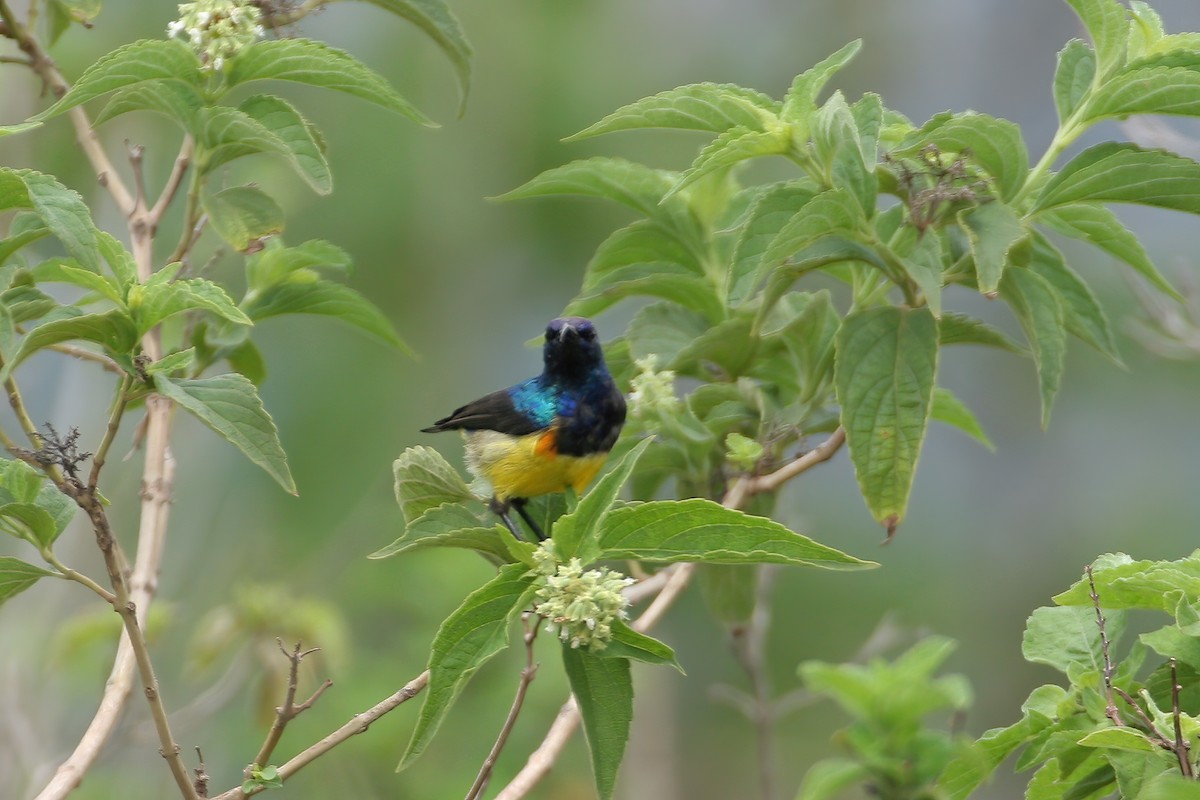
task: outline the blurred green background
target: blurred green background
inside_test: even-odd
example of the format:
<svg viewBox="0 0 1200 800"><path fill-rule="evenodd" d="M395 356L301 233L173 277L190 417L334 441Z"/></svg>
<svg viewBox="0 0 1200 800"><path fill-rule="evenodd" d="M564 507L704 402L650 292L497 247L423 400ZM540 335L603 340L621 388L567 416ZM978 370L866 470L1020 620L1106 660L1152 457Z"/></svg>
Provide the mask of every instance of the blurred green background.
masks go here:
<svg viewBox="0 0 1200 800"><path fill-rule="evenodd" d="M261 163L247 174L276 195L289 213L287 241L324 237L349 250L359 267L350 283L381 306L420 356L410 360L322 318L270 320L256 334L270 365L263 396L280 429L301 494L295 499L190 418L177 421L178 476L153 645L166 701L188 760L200 745L217 792L236 784L265 733L262 712L283 686L212 612L232 604L261 609L260 643L294 635L277 621L282 608L327 651L305 664L302 693L328 675L336 685L289 729L275 759L279 763L419 674L438 623L491 569L468 552L423 552L379 562L364 557L398 536L402 522L391 495L390 463L405 446L432 443L458 463L455 437L428 438L416 430L467 399L538 371L538 353L522 346L574 296L592 250L626 215L615 207L570 198L501 204L486 201L553 165L594 154L620 155L675 169L686 165L705 138L683 133L635 133L568 145L559 141L624 103L685 82L733 82L781 96L793 76L854 37L866 39L859 58L833 82L853 99L870 89L918 123L939 110L971 108L1017 121L1036 159L1054 131L1051 83L1057 49L1082 31L1065 3L1042 0L726 0L470 2L453 3L475 48L473 88L461 120L450 65L417 30L367 4L342 3L308 19L294 31L350 49L444 125L435 132L331 92L283 90L325 133L335 177L334 195L318 198L277 164ZM1200 370L1195 363L1162 361L1124 336L1125 371L1075 343L1050 430L1041 431L1033 365L1003 353L965 349L946 354L940 379L972 407L999 448L993 454L945 427L932 429L918 471L909 517L889 548L863 506L845 453L791 485L779 505L782 520L818 540L883 564L877 571L843 574L787 569L777 573L769 668L777 692L794 690L799 661L850 659L883 617L961 640L949 667L968 676L977 694L964 726L972 734L1013 721L1027 692L1055 675L1021 660L1024 617L1074 580L1096 554L1119 549L1144 558L1175 558L1193 549L1200 515ZM724 635L693 590L658 629L689 672L635 668L635 729L616 794L623 799L751 798L755 782L752 724L711 697L715 684L746 685ZM42 583L0 609L0 798L31 797L73 745L91 714L110 664L112 617L74 585ZM513 649L480 671L425 756L402 775L392 772L418 710L414 702L303 772L280 796L446 798L464 794L506 715L523 654ZM18 374L37 419L99 435L110 387L93 369L41 355ZM145 706L136 695L117 736L76 797L170 797ZM51 171L91 200L101 226L124 229L76 153L69 124L61 118L34 134L0 139L0 163ZM121 42L162 35L175 4L108 2L94 29L69 31L54 52L68 78ZM814 705L780 722L776 754L780 797L789 797L809 764L835 750L828 738L844 719L829 705ZM543 636L540 673L492 784L502 786L541 739L566 692L552 643ZM1190 216L1123 211L1169 276L1194 279L1198 225ZM159 185L175 153L175 132L152 118L131 117L102 131L115 154L124 139L146 144L150 184ZM1139 311L1125 279L1105 255L1073 250L1121 330ZM119 535L132 548L139 475L138 456L110 467L106 489ZM534 798L591 798L587 756L578 736ZM0 124L20 121L43 105L39 86L19 68L0 64ZM103 575L90 535L81 528L59 546L66 563ZM1170 31L1200 30L1200 9L1193 0L1156 2ZM980 298L951 293L946 302L1016 331L1012 319ZM204 669L195 664L194 637L206 628L217 648ZM1013 797L1025 778L1009 777L978 796ZM602 337L617 335L627 316L600 319ZM1128 135L1113 124L1081 142ZM216 270L236 282L238 267L228 258ZM21 555L16 542L0 542L0 553ZM129 449L132 425L117 446Z"/></svg>

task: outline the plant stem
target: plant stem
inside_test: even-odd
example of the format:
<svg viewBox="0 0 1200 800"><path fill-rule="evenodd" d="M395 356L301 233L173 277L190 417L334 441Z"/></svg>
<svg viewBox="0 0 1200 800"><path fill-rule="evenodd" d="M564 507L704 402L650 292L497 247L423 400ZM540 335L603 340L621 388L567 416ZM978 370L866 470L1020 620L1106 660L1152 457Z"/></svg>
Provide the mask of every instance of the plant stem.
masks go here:
<svg viewBox="0 0 1200 800"><path fill-rule="evenodd" d="M61 563L52 551L47 548L42 551L43 559L58 570L61 578L79 583L91 590L110 604L115 604L114 594L104 588L87 576L72 569Z"/></svg>

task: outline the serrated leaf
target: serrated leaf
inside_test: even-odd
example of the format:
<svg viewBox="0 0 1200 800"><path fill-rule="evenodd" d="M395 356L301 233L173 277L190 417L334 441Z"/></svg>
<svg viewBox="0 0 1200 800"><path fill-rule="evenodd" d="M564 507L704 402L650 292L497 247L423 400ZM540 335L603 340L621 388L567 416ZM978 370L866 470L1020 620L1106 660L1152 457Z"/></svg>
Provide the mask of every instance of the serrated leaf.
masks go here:
<svg viewBox="0 0 1200 800"><path fill-rule="evenodd" d="M70 255L83 266L94 271L99 269L97 233L88 208L79 194L65 187L52 176L32 170L0 168L0 211L10 208L32 208L54 236L59 240Z"/></svg>
<svg viewBox="0 0 1200 800"><path fill-rule="evenodd" d="M1115 0L1066 0L1080 18L1092 39L1098 61L1100 78L1105 77L1124 63L1128 27L1125 7Z"/></svg>
<svg viewBox="0 0 1200 800"><path fill-rule="evenodd" d="M672 368L683 374L704 378L710 377L713 365L726 376L741 376L751 367L757 346L757 338L754 334L754 315L746 310L709 328L682 348L670 363Z"/></svg>
<svg viewBox="0 0 1200 800"><path fill-rule="evenodd" d="M0 266L6 261L17 251L25 246L41 239L50 234L49 228L45 226L37 215L29 212L18 212L27 214L37 222L22 229L18 229L16 217L10 224L6 237L0 239Z"/></svg>
<svg viewBox="0 0 1200 800"><path fill-rule="evenodd" d="M698 83L679 87L627 104L589 127L565 139L572 141L611 132L643 128L673 128L721 133L731 128L739 127L751 130L763 130L778 117L782 105L763 93L730 84Z"/></svg>
<svg viewBox="0 0 1200 800"><path fill-rule="evenodd" d="M406 522L413 522L429 510L447 503L461 503L475 499L459 473L435 450L426 446L408 447L393 464L394 486L396 498Z"/></svg>
<svg viewBox="0 0 1200 800"><path fill-rule="evenodd" d="M873 216L876 204L877 184L874 161L867 162L860 140L856 121L842 93L837 90L813 117L811 126L813 150L826 171L830 185L848 191L856 200L864 218Z"/></svg>
<svg viewBox="0 0 1200 800"><path fill-rule="evenodd" d="M156 391L185 409L216 433L239 449L251 461L262 468L291 495L297 493L274 422L263 406L254 385L244 376L234 373L193 380L175 379L161 373L152 375Z"/></svg>
<svg viewBox="0 0 1200 800"><path fill-rule="evenodd" d="M433 40L451 62L458 80L460 97L459 116L464 113L470 86L470 60L473 52L460 23L444 0L364 0L405 19L420 29Z"/></svg>
<svg viewBox="0 0 1200 800"><path fill-rule="evenodd" d="M794 254L826 236L841 233L852 235L859 229L863 217L861 208L845 189L836 188L827 190L816 195L797 210L771 241L764 252L759 268L760 278L777 265Z"/></svg>
<svg viewBox="0 0 1200 800"><path fill-rule="evenodd" d="M527 567L523 564L511 564L501 567L498 575L482 587L468 595L462 604L441 625L433 642L429 661L430 679L415 729L397 767L397 772L410 765L426 748L452 704L467 682L480 667L508 645L508 630L514 618L527 606L535 591L527 574Z"/></svg>
<svg viewBox="0 0 1200 800"><path fill-rule="evenodd" d="M1159 289L1177 299L1183 299L1158 271L1135 234L1124 226L1113 212L1101 205L1088 203L1066 204L1037 214L1036 220L1057 233L1085 241L1105 251L1127 264Z"/></svg>
<svg viewBox="0 0 1200 800"><path fill-rule="evenodd" d="M331 281L318 280L310 282L288 282L276 285L256 294L250 302L243 302L243 309L250 319L257 321L285 314L313 314L332 317L357 328L404 353L412 355L412 351L397 335L389 319L372 303L359 293L348 287Z"/></svg>
<svg viewBox="0 0 1200 800"><path fill-rule="evenodd" d="M107 312L69 317L44 323L30 331L21 341L16 351L4 366L3 374L8 375L22 362L35 352L58 343L75 340L90 341L99 344L114 354L123 354L131 352L138 340L137 330L127 312L122 309L114 309Z"/></svg>
<svg viewBox="0 0 1200 800"><path fill-rule="evenodd" d="M736 242L731 259L727 289L730 305L737 305L751 296L759 275L758 268L768 248L783 227L816 193L814 186L808 182L791 182L774 185L760 195L749 210Z"/></svg>
<svg viewBox="0 0 1200 800"><path fill-rule="evenodd" d="M233 301L219 285L202 278L192 278L161 283L146 284L141 295L141 302L133 311L139 334L144 334L163 321L177 314L198 310L206 311L234 324L251 325L252 321Z"/></svg>
<svg viewBox="0 0 1200 800"><path fill-rule="evenodd" d="M24 539L40 548L49 548L61 531L57 527L54 519L48 511L33 503L8 503L0 506L0 528L11 535Z"/></svg>
<svg viewBox="0 0 1200 800"><path fill-rule="evenodd" d="M990 202L958 213L958 221L968 236L975 265L979 290L985 294L994 294L997 290L1005 270L1009 250L1026 235L1027 231L1019 216L1011 207L999 202Z"/></svg>
<svg viewBox="0 0 1200 800"><path fill-rule="evenodd" d="M609 515L621 489L628 479L640 457L653 440L648 438L640 441L587 491L573 510L559 518L551 533L559 559L564 563L576 557L586 566L599 558L599 539L606 519Z"/></svg>
<svg viewBox="0 0 1200 800"><path fill-rule="evenodd" d="M682 674L683 670L676 658L673 649L661 641L635 630L618 618L613 620L611 627L612 637L603 649L589 651L594 655L604 658L617 658L633 660L650 664L674 666Z"/></svg>
<svg viewBox="0 0 1200 800"><path fill-rule="evenodd" d="M827 800L838 796L842 791L859 782L871 778L871 773L866 765L855 760L844 758L828 758L813 764L805 774L795 800Z"/></svg>
<svg viewBox="0 0 1200 800"><path fill-rule="evenodd" d="M58 282L70 284L104 297L118 304L123 304L124 300L121 290L116 280L78 266L72 262L61 259L51 259L35 266L30 273L36 282Z"/></svg>
<svg viewBox="0 0 1200 800"><path fill-rule="evenodd" d="M819 269L827 269L837 278L837 273L832 268L851 263L861 263L875 268L885 275L890 275L890 267L873 248L862 244L855 239L834 235L823 237L793 255L791 260L770 270L762 293L763 303L769 306L776 302L800 276Z"/></svg>
<svg viewBox="0 0 1200 800"><path fill-rule="evenodd" d="M289 103L281 98L270 95L255 95L241 102L237 108L258 122L286 146L286 157L301 177L319 194L329 194L332 190L332 177L322 144L308 121Z"/></svg>
<svg viewBox="0 0 1200 800"><path fill-rule="evenodd" d="M705 177L749 159L786 153L791 145L790 137L784 128L773 128L765 131L742 127L734 127L723 132L704 148L665 195L664 200Z"/></svg>
<svg viewBox="0 0 1200 800"><path fill-rule="evenodd" d="M1156 11L1146 3L1139 0L1132 0L1130 4L1130 13L1129 30L1127 40L1127 56L1131 61L1139 59L1153 51L1155 44L1163 38L1165 31L1161 18Z"/></svg>
<svg viewBox="0 0 1200 800"><path fill-rule="evenodd" d="M293 38L257 41L244 49L228 61L226 78L230 87L265 79L296 82L346 93L403 115L423 125L438 127L391 87L385 79L348 53L314 40Z"/></svg>
<svg viewBox="0 0 1200 800"><path fill-rule="evenodd" d="M1104 609L1146 608L1177 614L1181 598L1200 596L1200 555L1194 554L1176 561L1135 561L1123 554L1101 556L1093 565L1093 579ZM1087 578L1082 578L1067 590L1055 596L1054 601L1061 605L1083 606L1091 605L1091 586Z"/></svg>
<svg viewBox="0 0 1200 800"><path fill-rule="evenodd" d="M784 98L781 116L784 122L808 126L808 118L816 109L816 99L830 78L853 58L861 48L862 40L858 39L849 43L805 72L795 78Z"/></svg>
<svg viewBox="0 0 1200 800"><path fill-rule="evenodd" d="M1000 295L1009 304L1025 332L1038 370L1043 427L1048 426L1053 402L1059 388L1065 361L1067 333L1063 303L1054 288L1041 276L1027 269L1016 268L1007 271L1000 285Z"/></svg>
<svg viewBox="0 0 1200 800"><path fill-rule="evenodd" d="M32 119L41 121L54 117L99 96L146 81L159 80L178 80L197 87L203 86L203 77L199 60L191 48L178 39L140 40L121 47L102 57L84 72L65 95L54 104Z"/></svg>
<svg viewBox="0 0 1200 800"><path fill-rule="evenodd" d="M1134 203L1200 214L1200 164L1190 159L1161 150L1146 150L1129 143L1107 142L1088 148L1071 160L1044 187L1034 206L1033 213L1073 203Z"/></svg>
<svg viewBox="0 0 1200 800"><path fill-rule="evenodd" d="M909 309L886 307L853 312L844 319L837 338L835 378L842 421L860 489L874 517L892 531L904 516L916 466L925 435L933 398L938 349L938 327L929 308Z"/></svg>
<svg viewBox="0 0 1200 800"><path fill-rule="evenodd" d="M138 280L136 266L133 257L123 245L111 235L104 231L98 231L98 248L101 255L109 266L123 292Z"/></svg>
<svg viewBox="0 0 1200 800"><path fill-rule="evenodd" d="M942 243L937 231L929 231L921 232L911 225L905 225L891 241L889 245L899 258L905 272L916 284L924 296L925 301L936 317L940 317L942 313L942 303L941 299L943 284L942 274L945 267Z"/></svg>
<svg viewBox="0 0 1200 800"><path fill-rule="evenodd" d="M943 152L958 153L980 167L993 178L1001 199L1009 200L1020 190L1028 174L1028 153L1022 137L1020 127L1011 121L971 111L957 113L943 112L932 117L898 149L900 154L915 154L926 146L933 145Z"/></svg>
<svg viewBox="0 0 1200 800"><path fill-rule="evenodd" d="M995 450L994 446L971 411L950 391L941 387L936 387L934 394L930 416L934 420L948 424L960 430L986 447L990 450Z"/></svg>
<svg viewBox="0 0 1200 800"><path fill-rule="evenodd" d="M178 371L186 371L194 365L197 350L193 347L184 350L171 353L148 365L145 369L147 373L161 372L167 374Z"/></svg>
<svg viewBox="0 0 1200 800"><path fill-rule="evenodd" d="M1040 276L1054 288L1063 304L1065 321L1068 331L1083 341L1094 347L1117 363L1121 362L1107 317L1098 300L1087 285L1066 263L1061 253L1043 236L1038 234L1034 236L1032 254L1029 269Z"/></svg>
<svg viewBox="0 0 1200 800"><path fill-rule="evenodd" d="M169 79L154 79L140 82L116 92L96 116L92 124L97 126L126 113L143 110L156 112L178 122L186 131L194 131L196 115L206 106L197 87L179 80Z"/></svg>
<svg viewBox="0 0 1200 800"><path fill-rule="evenodd" d="M1083 40L1073 39L1059 52L1054 81L1054 97L1060 123L1065 122L1079 107L1081 102L1092 86L1096 68L1095 52Z"/></svg>
<svg viewBox="0 0 1200 800"><path fill-rule="evenodd" d="M482 523L476 515L460 502L449 502L429 509L406 525L404 533L391 544L369 555L370 559L380 559L410 551L435 547L447 547L471 549L494 556L503 563L512 561L503 539L510 536L502 527L495 525L490 527Z"/></svg>
<svg viewBox="0 0 1200 800"><path fill-rule="evenodd" d="M1108 728L1094 731L1079 739L1078 744L1088 747L1105 748L1138 752L1157 752L1159 746L1142 732L1129 728Z"/></svg>
<svg viewBox="0 0 1200 800"><path fill-rule="evenodd" d="M226 106L213 106L200 109L196 115L194 126L197 143L207 155L202 163L207 173L237 158L254 153L274 153L287 157L292 153L287 145L273 132L256 119L240 109Z"/></svg>
<svg viewBox="0 0 1200 800"><path fill-rule="evenodd" d="M776 563L839 569L856 569L876 566L873 562L863 561L809 539L768 518L749 515L704 499L633 503L613 509L605 521L600 539L600 547L604 558L626 558L661 562L692 561L723 564Z"/></svg>
<svg viewBox="0 0 1200 800"><path fill-rule="evenodd" d="M0 556L0 605L4 602L33 585L38 580L43 577L55 574L13 557Z"/></svg>
<svg viewBox="0 0 1200 800"><path fill-rule="evenodd" d="M886 111L883 106L881 96L873 92L868 92L849 107L856 127L858 140L864 164L873 171L875 165L879 159L879 137Z"/></svg>
<svg viewBox="0 0 1200 800"><path fill-rule="evenodd" d="M298 280L318 269L330 269L350 274L353 264L351 258L342 248L323 240L308 240L298 245L287 247L279 240L273 239L266 242L263 250L247 258L246 276L249 292L259 291L291 279Z"/></svg>
<svg viewBox="0 0 1200 800"><path fill-rule="evenodd" d="M602 658L586 650L574 649L565 644L562 649L565 672L578 705L591 757L596 787L600 800L610 800L621 760L628 740L632 717L633 692L629 661L623 658Z"/></svg>
<svg viewBox="0 0 1200 800"><path fill-rule="evenodd" d="M262 238L283 232L284 215L282 210L272 198L257 188L246 186L235 186L212 193L202 193L202 204L212 226L222 238L241 253L258 246Z"/></svg>
<svg viewBox="0 0 1200 800"><path fill-rule="evenodd" d="M704 317L688 309L669 303L655 303L637 311L627 330L627 338L630 348L630 355L635 359L655 354L661 366L673 363L679 352L683 351L692 341L710 329L710 323Z"/></svg>
<svg viewBox="0 0 1200 800"><path fill-rule="evenodd" d="M1125 70L1115 75L1102 86L1088 106L1087 119L1091 121L1114 117L1122 119L1135 114L1158 114L1200 116L1200 71L1183 67L1160 66Z"/></svg>
<svg viewBox="0 0 1200 800"><path fill-rule="evenodd" d="M1051 666L1065 673L1073 667L1098 672L1104 669L1103 650L1094 608L1087 606L1043 607L1036 609L1028 619L1022 643L1022 654L1026 660ZM1124 613L1105 608L1106 633L1110 641L1118 641L1124 628Z"/></svg>

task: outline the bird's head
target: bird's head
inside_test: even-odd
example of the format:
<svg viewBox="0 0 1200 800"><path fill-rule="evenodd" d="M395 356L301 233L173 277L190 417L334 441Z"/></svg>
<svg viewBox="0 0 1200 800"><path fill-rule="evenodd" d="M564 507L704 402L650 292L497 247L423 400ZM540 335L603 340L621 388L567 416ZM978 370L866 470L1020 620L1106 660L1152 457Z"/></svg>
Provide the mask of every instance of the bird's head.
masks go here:
<svg viewBox="0 0 1200 800"><path fill-rule="evenodd" d="M603 354L596 330L590 320L580 317L565 317L552 320L546 327L544 350L544 366L547 374L566 377L582 376L604 364Z"/></svg>

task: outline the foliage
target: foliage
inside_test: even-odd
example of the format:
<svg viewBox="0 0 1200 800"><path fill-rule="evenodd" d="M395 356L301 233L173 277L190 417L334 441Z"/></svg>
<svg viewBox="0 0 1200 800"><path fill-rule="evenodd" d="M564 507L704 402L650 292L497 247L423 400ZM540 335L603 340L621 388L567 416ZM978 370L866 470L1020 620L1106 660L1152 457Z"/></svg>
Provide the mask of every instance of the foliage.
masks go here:
<svg viewBox="0 0 1200 800"><path fill-rule="evenodd" d="M830 664L813 661L802 664L799 672L809 690L831 698L855 719L850 726L834 736L849 757L828 759L815 763L807 772L796 800L821 800L836 796L848 786L862 784L870 795L882 798L940 798L935 782L963 743L963 737L926 726L925 719L929 714L946 711L961 715L971 703L971 689L962 675L933 676L956 646L953 641L939 637L927 637L891 662L876 658L867 664Z"/></svg>
<svg viewBox="0 0 1200 800"><path fill-rule="evenodd" d="M940 782L947 798L965 798L991 775L1008 756L1017 752L1016 769L1035 770L1026 797L1044 798L1106 796L1115 791L1123 798L1187 798L1200 796L1195 752L1200 736L1200 698L1196 680L1200 672L1200 649L1197 645L1197 610L1200 606L1200 551L1177 561L1136 561L1123 553L1100 556L1077 583L1054 598L1058 606L1038 608L1029 618L1022 647L1026 660L1049 665L1065 675L1067 686L1049 684L1035 688L1022 707L1022 718L1008 727L990 730L948 767ZM1172 620L1125 643L1127 612L1136 608L1167 614Z"/></svg>

